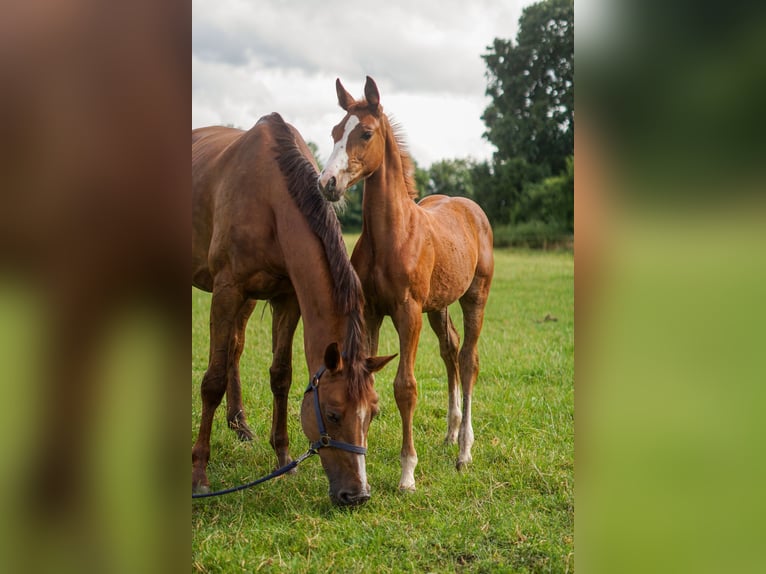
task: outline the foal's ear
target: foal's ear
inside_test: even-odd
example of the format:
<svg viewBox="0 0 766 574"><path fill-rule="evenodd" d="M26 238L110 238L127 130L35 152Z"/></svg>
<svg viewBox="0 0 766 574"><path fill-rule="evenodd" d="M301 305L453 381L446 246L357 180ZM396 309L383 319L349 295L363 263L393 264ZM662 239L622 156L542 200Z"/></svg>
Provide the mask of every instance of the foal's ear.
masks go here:
<svg viewBox="0 0 766 574"><path fill-rule="evenodd" d="M389 362L397 356L395 353L394 355L374 357L366 358L366 368L369 373L374 373L380 370Z"/></svg>
<svg viewBox="0 0 766 574"><path fill-rule="evenodd" d="M327 370L333 373L342 370L343 364L341 353L337 342L332 342L326 349L324 356L324 364Z"/></svg>
<svg viewBox="0 0 766 574"><path fill-rule="evenodd" d="M371 111L376 114L378 113L380 104L380 98L378 89L373 79L369 76L367 76L364 91L366 100Z"/></svg>
<svg viewBox="0 0 766 574"><path fill-rule="evenodd" d="M344 111L348 111L349 107L355 102L354 98L346 91L338 77L336 80L336 91L339 105Z"/></svg>

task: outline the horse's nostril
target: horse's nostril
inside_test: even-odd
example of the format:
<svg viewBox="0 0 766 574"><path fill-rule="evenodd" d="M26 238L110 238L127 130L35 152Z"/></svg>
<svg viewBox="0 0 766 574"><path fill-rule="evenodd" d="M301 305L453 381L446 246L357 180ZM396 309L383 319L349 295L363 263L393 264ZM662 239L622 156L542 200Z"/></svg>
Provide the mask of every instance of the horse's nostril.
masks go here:
<svg viewBox="0 0 766 574"><path fill-rule="evenodd" d="M336 177L332 176L327 181L324 185L319 179L317 183L320 193L325 196L326 199L332 199L336 191L337 182Z"/></svg>
<svg viewBox="0 0 766 574"><path fill-rule="evenodd" d="M353 503L353 498L352 494L348 491L341 491L338 495L339 502L343 505L349 505Z"/></svg>
<svg viewBox="0 0 766 574"><path fill-rule="evenodd" d="M365 493L361 493L355 494L350 491L345 490L338 493L337 497L337 501L340 505L345 506L349 506L360 505L366 502L370 499L370 495Z"/></svg>

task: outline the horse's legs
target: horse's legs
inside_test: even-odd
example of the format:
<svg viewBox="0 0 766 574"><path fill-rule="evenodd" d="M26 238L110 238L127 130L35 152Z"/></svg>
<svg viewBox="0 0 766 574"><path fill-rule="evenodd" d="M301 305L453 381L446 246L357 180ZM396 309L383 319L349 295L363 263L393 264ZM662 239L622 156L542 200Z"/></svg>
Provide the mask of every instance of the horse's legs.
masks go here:
<svg viewBox="0 0 766 574"><path fill-rule="evenodd" d="M449 315L448 308L437 311L429 312L428 317L431 327L438 337L441 357L445 364L447 374L449 398L447 418L447 433L445 439L445 444L453 444L457 442L459 428L462 419L460 394L458 388L458 360L459 336Z"/></svg>
<svg viewBox="0 0 766 574"><path fill-rule="evenodd" d="M224 287L219 289L214 288L211 302L210 323L210 349L209 364L201 384L202 412L198 437L192 451L192 492L205 492L209 490L209 482L205 472L210 453L210 438L214 414L227 388L227 374L233 363L236 352L236 321L245 299L242 293L234 287Z"/></svg>
<svg viewBox="0 0 766 574"><path fill-rule="evenodd" d="M399 486L400 490L415 490L414 470L418 461L413 438L413 418L417 400L417 384L414 374L414 365L422 322L422 310L418 305L411 304L398 307L392 315L393 321L399 335L400 347L400 360L394 384L394 391L395 397L402 421L403 438L400 457L402 472Z"/></svg>
<svg viewBox="0 0 766 574"><path fill-rule="evenodd" d="M458 470L472 461L471 450L474 439L471 417L471 407L472 391L479 372L478 339L482 328L485 308L490 281L477 278L471 288L460 300L464 318L464 342L459 354L459 360L460 376L463 394L462 420L458 437L459 453L456 465Z"/></svg>
<svg viewBox="0 0 766 574"><path fill-rule="evenodd" d="M294 335L300 316L300 310L296 296L292 294L271 300L273 314L272 325L272 347L273 359L270 371L270 382L273 395L273 409L270 442L276 454L279 466L284 466L292 460L289 454L289 439L287 429L288 394L291 385L292 367L292 346Z"/></svg>
<svg viewBox="0 0 766 574"><path fill-rule="evenodd" d="M379 343L379 333L384 316L373 311L367 305L365 308L365 328L367 332L368 342L368 350L369 356L376 356Z"/></svg>
<svg viewBox="0 0 766 574"><path fill-rule="evenodd" d="M228 426L235 431L241 440L248 441L253 439L253 434L246 421L246 416L242 402L241 385L239 365L241 356L244 349L247 323L257 301L248 299L243 304L236 318L236 330L234 338L234 350L233 365L229 372L226 394Z"/></svg>

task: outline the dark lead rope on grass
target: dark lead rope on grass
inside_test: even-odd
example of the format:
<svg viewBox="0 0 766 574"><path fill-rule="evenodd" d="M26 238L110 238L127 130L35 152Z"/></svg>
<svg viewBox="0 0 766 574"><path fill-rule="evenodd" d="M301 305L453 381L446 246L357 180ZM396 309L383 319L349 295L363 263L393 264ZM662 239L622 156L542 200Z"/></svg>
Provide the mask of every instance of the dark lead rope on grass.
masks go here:
<svg viewBox="0 0 766 574"><path fill-rule="evenodd" d="M251 482L222 490L208 493L202 493L192 494L192 499L206 498L218 496L246 489L262 483L282 475L297 467L303 461L317 453L317 450L312 447L305 453L293 461L284 466L277 469L268 475Z"/></svg>

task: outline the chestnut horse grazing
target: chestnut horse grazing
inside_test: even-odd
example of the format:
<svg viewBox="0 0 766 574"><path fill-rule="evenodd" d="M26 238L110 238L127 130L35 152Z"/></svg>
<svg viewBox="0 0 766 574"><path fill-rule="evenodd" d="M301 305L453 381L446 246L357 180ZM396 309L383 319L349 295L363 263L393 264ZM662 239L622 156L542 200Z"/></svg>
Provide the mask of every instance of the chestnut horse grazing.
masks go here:
<svg viewBox="0 0 766 574"><path fill-rule="evenodd" d="M474 438L471 420L471 398L479 367L477 344L494 269L492 231L486 216L479 206L468 199L432 195L415 204L417 194L413 182L413 165L382 109L377 85L367 76L364 99L356 102L338 80L336 86L338 101L346 115L332 131L335 147L320 178L320 188L327 199L335 201L353 184L364 177L362 234L350 258L362 282L366 298L365 313L371 352L376 353L380 326L384 315L390 315L399 336L401 357L394 384L395 397L403 423L400 490L415 490L414 470L418 460L413 440L412 425L418 395L414 366L424 311L440 343L440 352L447 369L449 396L446 443L459 443L458 470L471 461L471 449ZM464 315L464 343L458 354L459 338L448 312L448 305L459 300ZM458 381L458 373L462 387L462 412Z"/></svg>
<svg viewBox="0 0 766 574"><path fill-rule="evenodd" d="M298 321L303 316L305 356L310 373L316 373L304 397L301 418L303 430L313 443L327 442L318 453L330 483L330 496L337 505L359 504L370 498L364 455L369 425L378 408L372 374L394 357L367 358L362 315L363 296L359 280L348 259L335 213L317 191L317 169L310 151L297 131L275 114L263 117L248 132L224 127L207 127L192 131L193 235L192 239L193 285L212 294L210 321L210 362L201 384L202 412L199 434L192 452L192 489L198 493L210 490L206 470L210 452L210 435L214 413L226 392L229 425L244 439L252 438L242 406L238 363L244 347L245 326L258 298L269 300L273 311L271 385L274 398L270 440L281 466L288 463L287 404L291 378L292 341ZM320 416L327 430L320 438Z"/></svg>

